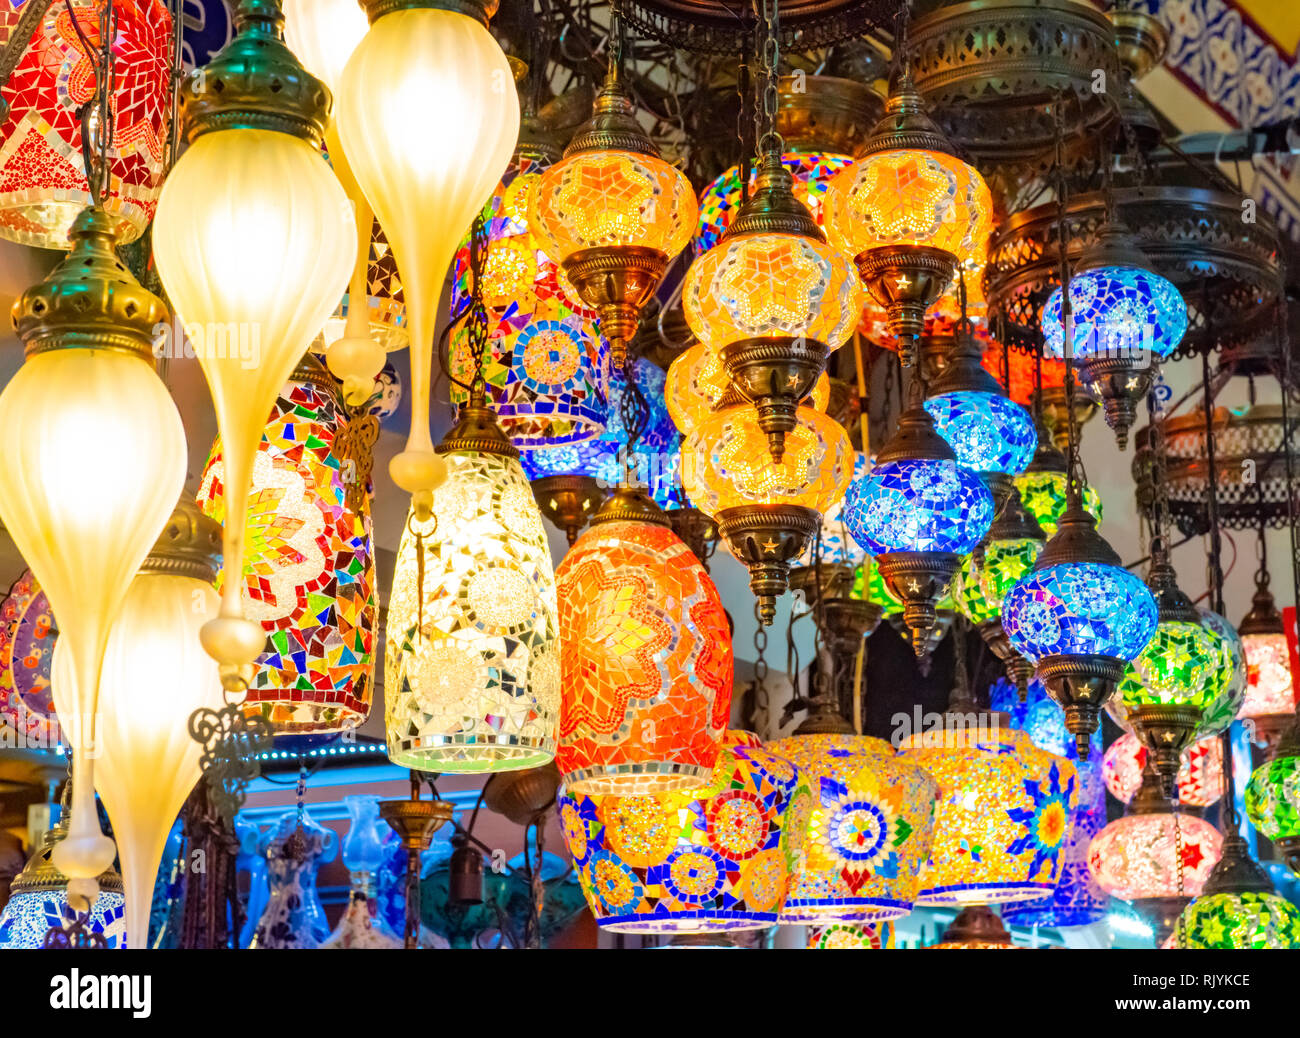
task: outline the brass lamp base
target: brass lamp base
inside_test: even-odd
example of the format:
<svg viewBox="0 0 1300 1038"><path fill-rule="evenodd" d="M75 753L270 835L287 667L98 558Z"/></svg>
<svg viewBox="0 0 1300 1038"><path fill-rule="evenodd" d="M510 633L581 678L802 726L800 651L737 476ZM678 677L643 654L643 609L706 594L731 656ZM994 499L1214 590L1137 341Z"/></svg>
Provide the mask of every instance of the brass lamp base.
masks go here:
<svg viewBox="0 0 1300 1038"><path fill-rule="evenodd" d="M1182 912L1190 902L1190 897L1172 897L1140 898L1132 902L1134 909L1151 925L1157 948L1162 947L1176 928L1178 920Z"/></svg>
<svg viewBox="0 0 1300 1038"><path fill-rule="evenodd" d="M585 304L598 313L601 334L610 342L612 366L620 371L626 360L626 347L637 331L641 310L654 294L667 271L668 257L662 251L636 246L605 246L577 251L562 262L563 270Z"/></svg>
<svg viewBox="0 0 1300 1038"><path fill-rule="evenodd" d="M716 548L719 535L717 525L713 518L693 506L665 511L673 531L691 550L707 572L709 567L709 560Z"/></svg>
<svg viewBox="0 0 1300 1038"><path fill-rule="evenodd" d="M1278 838L1274 843L1291 872L1300 877L1300 836Z"/></svg>
<svg viewBox="0 0 1300 1038"><path fill-rule="evenodd" d="M904 366L911 366L915 361L914 343L923 335L925 313L939 298L952 280L957 266L957 257L950 252L929 246L893 245L869 249L855 258L861 280L877 303L887 311L891 330L898 340L900 359Z"/></svg>
<svg viewBox="0 0 1300 1038"><path fill-rule="evenodd" d="M1079 362L1078 369L1081 382L1089 394L1100 403L1107 423L1115 433L1117 444L1122 451L1126 449L1130 430L1136 418L1138 402L1146 397L1152 383L1153 371L1149 358L1141 360L1134 357L1119 355L1087 357Z"/></svg>
<svg viewBox="0 0 1300 1038"><path fill-rule="evenodd" d="M893 592L903 603L903 620L910 632L915 656L922 659L927 653L927 633L935 629L937 625L936 605L948 592L952 578L960 564L960 556L950 552L898 552L877 556L877 564L882 578Z"/></svg>
<svg viewBox="0 0 1300 1038"><path fill-rule="evenodd" d="M1066 729L1074 735L1079 758L1085 761L1089 759L1091 736L1099 729L1100 711L1115 690L1124 672L1125 661L1113 656L1091 655L1065 655L1046 656L1038 661L1037 674L1049 693L1064 709Z"/></svg>
<svg viewBox="0 0 1300 1038"><path fill-rule="evenodd" d="M716 516L719 531L735 556L747 566L750 574L750 586L758 601L759 617L763 625L770 625L775 617L775 599L787 591L790 562L803 553L810 537L814 535L821 521L821 515L814 509L793 505L759 505L722 509Z"/></svg>
<svg viewBox="0 0 1300 1038"><path fill-rule="evenodd" d="M1174 797L1183 752L1195 741L1202 714L1199 709L1176 705L1148 704L1135 708L1128 716L1134 733L1151 754L1153 765L1161 780L1161 787L1166 797Z"/></svg>
<svg viewBox="0 0 1300 1038"><path fill-rule="evenodd" d="M789 585L794 591L802 593L808 609L815 612L821 602L833 599L849 599L855 579L855 568L842 564L824 562L820 565L793 567L789 573Z"/></svg>
<svg viewBox="0 0 1300 1038"><path fill-rule="evenodd" d="M574 544L580 532L604 500L605 495L598 481L594 477L579 475L559 475L538 478L531 483L534 496L541 511L555 526L564 531L570 546Z"/></svg>
<svg viewBox="0 0 1300 1038"><path fill-rule="evenodd" d="M773 337L741 340L723 347L722 359L732 383L744 397L756 405L759 426L768 437L769 451L774 461L780 464L785 450L785 436L797 427L797 407L812 390L817 379L825 369L830 350L825 344L812 339L789 337Z"/></svg>
<svg viewBox="0 0 1300 1038"><path fill-rule="evenodd" d="M1028 684L1034 673L1034 665L1011 646L1000 619L996 618L978 625L978 632L985 643L998 659L1004 662L1007 677L1015 686L1021 703L1027 702Z"/></svg>

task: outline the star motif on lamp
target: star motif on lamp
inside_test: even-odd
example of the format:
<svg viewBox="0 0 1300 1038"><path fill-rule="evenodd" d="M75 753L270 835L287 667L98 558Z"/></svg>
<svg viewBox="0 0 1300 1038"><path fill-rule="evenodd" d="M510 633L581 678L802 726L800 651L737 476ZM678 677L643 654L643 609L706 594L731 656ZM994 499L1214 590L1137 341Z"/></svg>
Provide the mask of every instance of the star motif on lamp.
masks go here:
<svg viewBox="0 0 1300 1038"><path fill-rule="evenodd" d="M780 544L770 539L767 541L762 543L762 548L766 554L775 554Z"/></svg>
<svg viewBox="0 0 1300 1038"><path fill-rule="evenodd" d="M560 193L560 203L579 227L582 237L589 240L612 236L631 242L645 236L642 212L653 199L654 186L650 175L621 153L612 153L605 159L590 157L577 167L577 176L566 179ZM591 198L600 198L602 203L598 208L587 204Z"/></svg>
<svg viewBox="0 0 1300 1038"><path fill-rule="evenodd" d="M803 326L814 307L812 293L823 280L823 272L815 261L802 249L797 241L786 238L760 238L744 242L720 282L721 294L738 313L738 324L752 326Z"/></svg>
<svg viewBox="0 0 1300 1038"><path fill-rule="evenodd" d="M943 203L954 194L954 185L943 169L935 164L925 162L925 154L904 150L891 155L880 155L872 164L855 200L861 205L860 213L874 223L882 237L893 238L905 235L923 237L932 235L950 207Z"/></svg>

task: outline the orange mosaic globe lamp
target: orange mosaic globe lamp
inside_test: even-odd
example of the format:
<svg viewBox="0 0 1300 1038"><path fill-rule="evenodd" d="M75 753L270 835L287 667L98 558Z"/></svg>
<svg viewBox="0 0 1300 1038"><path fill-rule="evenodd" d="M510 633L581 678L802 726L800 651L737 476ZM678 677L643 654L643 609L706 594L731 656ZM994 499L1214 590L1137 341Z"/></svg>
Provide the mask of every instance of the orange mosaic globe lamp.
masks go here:
<svg viewBox="0 0 1300 1038"><path fill-rule="evenodd" d="M621 487L603 504L557 569L562 689L557 763L570 794L628 796L696 789L709 782L730 712L733 672L732 648L727 616L712 580L686 544L673 532L664 513L640 491Z"/></svg>
<svg viewBox="0 0 1300 1038"><path fill-rule="evenodd" d="M0 48L24 47L0 94L0 237L31 246L67 250L73 219L92 201L83 157L80 108L95 99L96 79L88 47L101 50L100 21L104 0L78 0L49 4L5 4L0 13ZM137 240L152 220L163 181L172 87L169 74L173 23L165 0L136 0L116 5L113 47L113 136L108 149L109 185L101 204L114 220L114 231L120 244Z"/></svg>
<svg viewBox="0 0 1300 1038"><path fill-rule="evenodd" d="M709 418L731 384L727 370L718 352L702 342L697 342L676 358L668 368L664 394L668 413L681 435L690 435L698 426ZM817 379L804 403L823 414L828 407L830 395L830 377L823 372Z"/></svg>
<svg viewBox="0 0 1300 1038"><path fill-rule="evenodd" d="M875 302L888 312L890 329L899 341L900 358L909 366L915 358L915 341L923 333L925 314L950 285L957 270L982 260L992 225L992 197L979 172L958 157L952 144L928 117L906 67L891 89L885 113L855 164L831 179L822 208L829 241L855 260L861 279Z"/></svg>
<svg viewBox="0 0 1300 1038"><path fill-rule="evenodd" d="M910 734L903 739L899 754L932 774L943 792L938 804L934 838L929 859L920 879L919 905L982 904L1038 899L1054 891L1063 866L1071 816L1077 803L1078 781L1074 763L1036 747L1025 732L1004 727L980 728L950 726L941 731Z"/></svg>
<svg viewBox="0 0 1300 1038"><path fill-rule="evenodd" d="M786 898L792 856L786 824L794 802L809 796L793 764L766 749L751 732L728 731L706 786L698 790L639 796L585 796L567 791L559 800L559 820L586 899L599 925L617 932L662 933L699 933L759 929L775 925Z"/></svg>
<svg viewBox="0 0 1300 1038"><path fill-rule="evenodd" d="M697 259L687 273L682 294L683 311L693 333L701 342L718 351L731 382L745 399L753 401L773 459L780 461L786 435L797 426L796 408L824 372L829 354L850 338L861 314L861 292L849 261L830 245L808 210L794 195L791 176L774 148L763 157L754 192L718 245Z"/></svg>
<svg viewBox="0 0 1300 1038"><path fill-rule="evenodd" d="M661 158L657 148L636 122L631 102L615 76L610 74L596 99L592 119L578 131L560 160L543 173L532 193L528 216L529 225L548 257L559 263L584 304L599 314L601 332L609 342L613 366L623 368L627 343L636 332L640 310L655 292L671 261L687 245L699 214L695 194L686 176Z"/></svg>
<svg viewBox="0 0 1300 1038"><path fill-rule="evenodd" d="M786 824L794 853L790 890L780 917L783 924L826 924L889 920L906 914L913 908L921 873L930 851L938 784L927 771L897 754L887 741L870 737L828 732L796 735L770 743L770 750L795 764L808 795L792 804Z"/></svg>
<svg viewBox="0 0 1300 1038"><path fill-rule="evenodd" d="M806 406L796 412L798 424L785 438L785 449L779 461L774 461L767 449L767 437L751 404L737 403L714 412L684 443L681 452L683 485L693 505L716 520L721 535L736 558L747 566L763 623L770 624L775 616L775 599L787 590L790 563L799 557L820 525L822 513L842 498L851 479L856 456L846 432L834 420Z"/></svg>

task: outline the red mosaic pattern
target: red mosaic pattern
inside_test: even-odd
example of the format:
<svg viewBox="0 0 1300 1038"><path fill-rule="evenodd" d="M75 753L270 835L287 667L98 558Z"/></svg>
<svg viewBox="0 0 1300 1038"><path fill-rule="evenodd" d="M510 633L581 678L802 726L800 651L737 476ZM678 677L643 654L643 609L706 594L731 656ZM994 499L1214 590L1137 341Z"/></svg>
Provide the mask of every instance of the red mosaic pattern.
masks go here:
<svg viewBox="0 0 1300 1038"><path fill-rule="evenodd" d="M256 676L245 700L248 711L262 714L282 733L331 732L355 727L368 717L372 698L377 605L376 578L369 499L360 514L348 507L348 478L357 478L360 467L340 455L346 420L336 395L307 380L294 380L276 402L256 456L246 527L244 614L261 622L268 634L268 649L258 658ZM223 524L226 517L220 440L214 446L202 478L198 501L205 513Z"/></svg>
<svg viewBox="0 0 1300 1038"><path fill-rule="evenodd" d="M688 789L705 784L715 763L730 710L733 672L732 646L726 616L715 586L689 548L669 529L640 522L605 522L586 531L557 569L563 688L558 764L571 792L625 795Z"/></svg>
<svg viewBox="0 0 1300 1038"><path fill-rule="evenodd" d="M0 236L25 244L49 248L67 248L67 232L75 215L91 201L81 153L81 133L77 110L94 96L95 76L72 20L73 16L92 47L99 45L99 15L105 0L72 0L73 15L64 0L57 0L46 16L2 94L11 111L0 129ZM124 243L139 238L153 216L163 177L169 89L168 67L173 23L163 0L115 0L119 29L114 45L114 134L109 153L111 181L105 208L121 217L120 238ZM0 4L0 45L6 44L23 10L9 0Z"/></svg>

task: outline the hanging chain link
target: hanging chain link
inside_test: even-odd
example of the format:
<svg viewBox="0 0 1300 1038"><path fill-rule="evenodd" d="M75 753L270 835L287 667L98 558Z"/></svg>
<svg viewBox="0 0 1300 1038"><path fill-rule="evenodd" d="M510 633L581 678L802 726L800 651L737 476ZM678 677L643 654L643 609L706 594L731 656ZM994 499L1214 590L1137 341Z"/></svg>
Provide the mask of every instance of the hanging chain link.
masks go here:
<svg viewBox="0 0 1300 1038"><path fill-rule="evenodd" d="M769 694L766 684L769 672L769 668L766 658L768 639L767 629L761 618L758 604L755 600L754 611L756 625L753 641L755 652L755 657L752 683L754 692L755 716L762 718L764 728L768 730L758 734L767 737L771 735L771 726Z"/></svg>
<svg viewBox="0 0 1300 1038"><path fill-rule="evenodd" d="M1153 491L1151 532L1152 538L1151 551L1153 563L1157 552L1166 553L1171 543L1170 513L1167 480L1167 443L1165 431L1166 416L1161 394L1165 387L1160 363L1155 361L1153 383L1147 399L1149 413L1151 461L1150 475Z"/></svg>
<svg viewBox="0 0 1300 1038"><path fill-rule="evenodd" d="M65 0L69 20L95 78L95 88L90 97L77 111L81 127L82 157L93 205L101 206L108 194L111 178L109 155L115 133L115 113L113 104L115 71L112 45L117 33L118 17L113 0L107 0L98 12L99 48L88 39L71 1Z"/></svg>
<svg viewBox="0 0 1300 1038"><path fill-rule="evenodd" d="M779 0L759 0L761 7L760 15L763 36L761 48L760 63L762 84L758 126L759 134L757 149L759 155L775 154L780 155L784 149L784 140L776 128L776 120L779 104L779 68L780 56L779 33Z"/></svg>
<svg viewBox="0 0 1300 1038"><path fill-rule="evenodd" d="M1068 188L1062 152L1065 131L1064 116L1064 98L1059 92L1054 106L1055 126L1055 162L1057 170L1057 221L1059 260L1059 277L1062 296L1061 315L1063 334L1065 409L1067 425L1067 509L1079 507L1082 499L1082 469L1073 403L1075 394L1073 331L1067 246L1066 215Z"/></svg>

